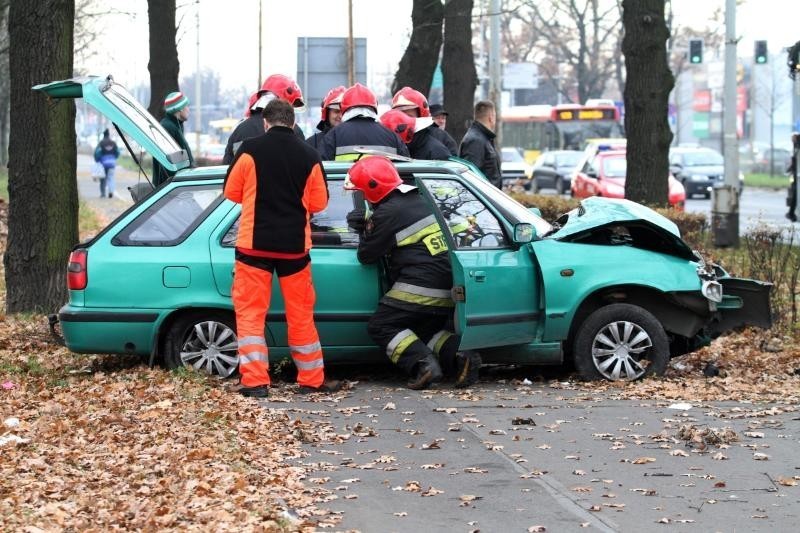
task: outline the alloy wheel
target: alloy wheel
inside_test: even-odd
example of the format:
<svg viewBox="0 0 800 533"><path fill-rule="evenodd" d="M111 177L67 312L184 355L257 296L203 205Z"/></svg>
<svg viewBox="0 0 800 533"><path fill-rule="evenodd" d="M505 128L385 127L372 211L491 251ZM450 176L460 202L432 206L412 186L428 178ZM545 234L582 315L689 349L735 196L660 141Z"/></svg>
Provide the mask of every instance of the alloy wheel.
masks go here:
<svg viewBox="0 0 800 533"><path fill-rule="evenodd" d="M211 320L196 323L189 332L180 349L180 359L183 365L192 367L196 370L223 377L228 377L236 371L238 364L238 345L235 331L221 322Z"/></svg>
<svg viewBox="0 0 800 533"><path fill-rule="evenodd" d="M592 343L592 359L597 370L606 378L612 380L636 380L646 372L649 361L645 358L646 353L653 345L651 338L645 330L635 323L627 321L614 321L601 328L595 336Z"/></svg>

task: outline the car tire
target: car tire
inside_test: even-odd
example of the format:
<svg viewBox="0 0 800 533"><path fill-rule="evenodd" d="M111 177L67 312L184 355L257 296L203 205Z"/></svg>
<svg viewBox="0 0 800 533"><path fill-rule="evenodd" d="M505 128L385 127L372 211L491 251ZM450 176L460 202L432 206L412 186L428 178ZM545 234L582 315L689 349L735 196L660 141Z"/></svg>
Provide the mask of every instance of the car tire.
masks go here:
<svg viewBox="0 0 800 533"><path fill-rule="evenodd" d="M556 191L559 196L563 195L565 191L563 179L561 177L557 177L555 183L555 187Z"/></svg>
<svg viewBox="0 0 800 533"><path fill-rule="evenodd" d="M650 312L636 305L620 303L604 306L591 313L579 327L579 331L573 345L574 366L582 379L589 380L631 381L650 375L662 376L666 369L670 352L668 338L661 324Z"/></svg>
<svg viewBox="0 0 800 533"><path fill-rule="evenodd" d="M224 378L234 375L238 367L238 345L234 314L222 311L189 312L177 318L169 328L165 336L163 357L165 366L170 369L185 367L192 367L196 370Z"/></svg>
<svg viewBox="0 0 800 533"><path fill-rule="evenodd" d="M530 180L529 179L528 188L528 192L532 194L538 194L539 192L539 188L538 183L535 177Z"/></svg>

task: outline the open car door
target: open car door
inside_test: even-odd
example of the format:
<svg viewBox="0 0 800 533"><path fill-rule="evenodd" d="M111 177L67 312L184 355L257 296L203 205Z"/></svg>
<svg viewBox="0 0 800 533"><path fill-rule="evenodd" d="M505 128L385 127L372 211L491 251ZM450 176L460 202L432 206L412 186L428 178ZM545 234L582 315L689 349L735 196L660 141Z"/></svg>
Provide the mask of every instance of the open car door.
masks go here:
<svg viewBox="0 0 800 533"><path fill-rule="evenodd" d="M117 126L120 130L133 139L166 169L173 173L189 166L189 157L185 150L181 149L175 141L146 109L122 86L114 82L111 76L105 78L90 76L69 79L34 86L33 90L43 92L51 98L80 98Z"/></svg>
<svg viewBox="0 0 800 533"><path fill-rule="evenodd" d="M454 175L418 176L416 183L433 206L435 215L441 227L449 229L443 231L450 255L454 281L453 296L455 303L455 330L461 337L460 350L534 343L540 324L540 291L536 274L537 270L529 246L516 246L511 242L502 219L490 202Z"/></svg>

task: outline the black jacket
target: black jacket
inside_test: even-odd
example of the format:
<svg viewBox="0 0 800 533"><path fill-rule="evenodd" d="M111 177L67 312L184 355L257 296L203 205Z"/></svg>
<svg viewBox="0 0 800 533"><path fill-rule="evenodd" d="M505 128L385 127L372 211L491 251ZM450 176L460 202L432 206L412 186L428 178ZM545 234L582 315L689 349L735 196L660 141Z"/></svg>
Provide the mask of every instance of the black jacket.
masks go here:
<svg viewBox="0 0 800 533"><path fill-rule="evenodd" d="M173 114L167 114L161 119L160 124L165 129L181 148L186 151L189 160L190 166L194 165L193 155L184 135L183 123L176 118ZM152 182L155 187L157 187L172 177L174 173L170 172L154 159L153 162L153 171Z"/></svg>
<svg viewBox="0 0 800 533"><path fill-rule="evenodd" d="M476 120L469 128L462 141L460 147L460 157L469 161L476 165L489 181L497 187L501 189L502 183L500 159L494 145L494 139L497 135Z"/></svg>
<svg viewBox="0 0 800 533"><path fill-rule="evenodd" d="M222 162L223 164L230 165L243 141L250 138L256 137L265 133L263 117L260 111L254 113L249 117L243 120L238 124L229 137L226 146ZM302 130L295 124L294 131L301 139L305 139Z"/></svg>
<svg viewBox="0 0 800 533"><path fill-rule="evenodd" d="M317 126L317 131L308 137L305 141L312 145L320 153L322 149L322 144L324 137L328 131L332 129L331 125L326 121L321 121Z"/></svg>
<svg viewBox="0 0 800 533"><path fill-rule="evenodd" d="M361 263L374 263L388 255L390 281L394 284L381 300L383 304L408 311L441 314L452 314L453 304L450 294L452 276L446 241L431 209L416 189L403 193L396 189L374 207L374 211L360 240L357 256Z"/></svg>
<svg viewBox="0 0 800 533"><path fill-rule="evenodd" d="M416 159L431 160L448 160L451 154L444 144L434 137L434 131L443 131L441 130L433 130L429 127L414 133L411 143L407 145L412 158Z"/></svg>
<svg viewBox="0 0 800 533"><path fill-rule="evenodd" d="M454 139L448 132L442 129L435 123L426 129L431 129L431 135L443 144L448 150L452 156L458 156L459 151L458 146Z"/></svg>
<svg viewBox="0 0 800 533"><path fill-rule="evenodd" d="M341 123L326 133L323 139L320 154L323 160L355 160L357 155L352 149L358 146L393 153L409 157L408 149L397 135L373 119L364 117L355 117Z"/></svg>

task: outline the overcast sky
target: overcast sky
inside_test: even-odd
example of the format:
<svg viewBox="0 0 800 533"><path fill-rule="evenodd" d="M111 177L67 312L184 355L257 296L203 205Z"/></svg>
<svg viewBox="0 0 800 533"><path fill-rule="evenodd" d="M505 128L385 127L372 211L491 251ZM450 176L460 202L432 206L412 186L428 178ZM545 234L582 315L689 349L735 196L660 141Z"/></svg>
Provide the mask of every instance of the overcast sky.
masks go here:
<svg viewBox="0 0 800 533"><path fill-rule="evenodd" d="M182 75L194 72L197 64L197 45L196 16L199 5L200 45L200 68L211 68L221 74L222 89L244 86L254 90L258 80L258 0L183 0L179 0L179 57ZM347 33L347 0L262 0L264 9L263 22L263 77L276 72L296 76L297 37L344 37ZM133 15L110 15L99 22L103 37L99 41L101 51L84 64L75 64L99 75L113 74L118 81L129 86L149 82L147 66L149 57L146 0L129 0L125 2L108 2L102 6L117 6ZM367 37L369 83L385 76L392 77L407 44L411 29L411 0L353 0L355 37ZM737 34L741 36L738 53L742 56L752 55L753 39L768 39L771 54L800 40L800 0L747 0L737 11ZM708 19L716 8L725 6L724 0L672 0L677 23L698 27L709 25Z"/></svg>

